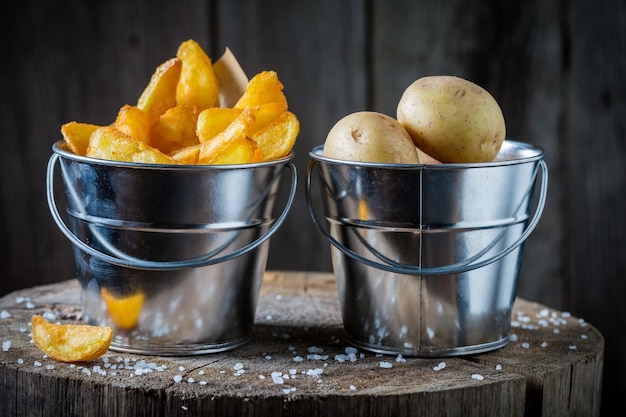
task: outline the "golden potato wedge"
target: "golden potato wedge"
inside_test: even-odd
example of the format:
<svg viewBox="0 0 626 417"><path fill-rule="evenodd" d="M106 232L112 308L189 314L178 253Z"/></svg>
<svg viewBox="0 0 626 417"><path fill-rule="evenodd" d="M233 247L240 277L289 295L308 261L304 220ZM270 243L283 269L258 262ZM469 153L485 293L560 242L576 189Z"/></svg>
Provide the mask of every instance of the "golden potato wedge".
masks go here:
<svg viewBox="0 0 626 417"><path fill-rule="evenodd" d="M262 161L263 157L254 141L245 136L238 136L221 148L211 153L209 158L203 159L199 159L199 164L209 164L213 165L228 164L243 164Z"/></svg>
<svg viewBox="0 0 626 417"><path fill-rule="evenodd" d="M85 156L89 142L89 139L91 135L96 129L100 127L99 125L71 121L62 125L61 130L63 138L69 149L77 155Z"/></svg>
<svg viewBox="0 0 626 417"><path fill-rule="evenodd" d="M101 288L100 293L105 303L109 316L116 327L125 330L129 330L135 327L139 319L142 310L145 297L144 293L137 293L133 295L122 297L118 297L116 296L105 288Z"/></svg>
<svg viewBox="0 0 626 417"><path fill-rule="evenodd" d="M182 164L198 164L199 159L200 151L202 144L197 144L199 145L190 146L176 151L169 155L173 158L173 159Z"/></svg>
<svg viewBox="0 0 626 417"><path fill-rule="evenodd" d="M279 102L287 105L287 99L283 92L283 86L278 77L276 71L262 71L254 76L250 81L242 97L239 99L234 107L238 108L255 107L264 104L275 102Z"/></svg>
<svg viewBox="0 0 626 417"><path fill-rule="evenodd" d="M190 146L197 145L199 142L196 131L199 109L197 105L178 105L169 109L160 117L158 122L153 126L150 132L150 139L149 144L166 154L170 154L175 151Z"/></svg>
<svg viewBox="0 0 626 417"><path fill-rule="evenodd" d="M262 154L265 161L273 160L287 156L291 151L295 143L300 130L299 122L296 116L292 113L288 111L282 114L266 127L253 135L252 139L256 142L258 147Z"/></svg>
<svg viewBox="0 0 626 417"><path fill-rule="evenodd" d="M105 126L95 130L91 136L86 156L96 158L108 160L157 164L177 164L176 160L143 142L139 141L128 135L110 126Z"/></svg>
<svg viewBox="0 0 626 417"><path fill-rule="evenodd" d="M242 113L242 109L230 108L212 107L202 111L198 117L197 124L197 130L196 134L200 143L207 142L223 131Z"/></svg>
<svg viewBox="0 0 626 417"><path fill-rule="evenodd" d="M150 134L151 126L150 121L146 113L137 107L126 104L119 111L113 126L118 130L138 140L147 144L150 142Z"/></svg>
<svg viewBox="0 0 626 417"><path fill-rule="evenodd" d="M261 130L267 126L282 114L287 111L287 104L284 102L272 102L257 106L252 109L256 118L255 132Z"/></svg>
<svg viewBox="0 0 626 417"><path fill-rule="evenodd" d="M145 112L148 116L151 124L156 123L161 115L167 110L176 105L176 93L181 71L182 63L178 58L171 58L158 66L138 100L137 107Z"/></svg>
<svg viewBox="0 0 626 417"><path fill-rule="evenodd" d="M96 326L84 324L62 324L50 323L40 315L36 315L31 318L32 332L32 338L36 346L43 352L53 359L60 362L79 362L95 360L107 352L110 346L113 334L111 327L105 326Z"/></svg>
<svg viewBox="0 0 626 417"><path fill-rule="evenodd" d="M255 121L255 117L251 109L246 108L242 112L226 129L208 141L201 143L201 145L198 164L210 164L219 157L219 154L233 141L243 138L250 138L253 132Z"/></svg>
<svg viewBox="0 0 626 417"><path fill-rule="evenodd" d="M177 86L176 97L177 104L197 104L202 111L206 108L219 106L219 83L213 69L211 60L199 44L194 40L190 39L181 43L177 51L177 58L182 62L182 66L179 81Z"/></svg>

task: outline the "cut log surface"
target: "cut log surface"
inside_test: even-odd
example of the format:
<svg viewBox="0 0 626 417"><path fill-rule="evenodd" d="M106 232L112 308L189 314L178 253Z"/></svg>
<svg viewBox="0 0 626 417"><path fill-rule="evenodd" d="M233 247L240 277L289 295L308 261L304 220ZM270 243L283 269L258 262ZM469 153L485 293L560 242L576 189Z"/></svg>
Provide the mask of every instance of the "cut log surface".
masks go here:
<svg viewBox="0 0 626 417"><path fill-rule="evenodd" d="M599 415L604 346L604 338L591 324L562 312L521 299L516 299L512 321L511 340L507 346L488 353L446 358L413 358L378 354L352 349L344 342L340 309L334 277L326 273L268 271L264 276L252 341L237 349L222 353L180 357L147 356L110 351L98 359L87 363L61 363L48 358L33 344L30 334L30 320L33 315L47 313L60 322L81 322L80 291L76 280L16 291L0 299L0 334L3 350L0 354L0 376L3 386L0 402L0 416L161 416L192 415L215 416L463 416L588 416Z"/></svg>

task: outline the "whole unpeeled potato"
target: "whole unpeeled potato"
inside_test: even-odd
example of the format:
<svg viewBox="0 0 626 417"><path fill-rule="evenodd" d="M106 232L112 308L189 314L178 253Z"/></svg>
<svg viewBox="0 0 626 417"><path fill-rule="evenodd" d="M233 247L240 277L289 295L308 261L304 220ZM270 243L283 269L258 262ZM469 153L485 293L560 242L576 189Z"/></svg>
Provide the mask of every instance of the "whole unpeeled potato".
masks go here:
<svg viewBox="0 0 626 417"><path fill-rule="evenodd" d="M403 126L394 118L381 113L368 111L363 111L349 114L338 121L330 130L325 141L323 151L324 155L331 158L363 162L396 163L406 164L419 163L419 159L416 147L411 137Z"/></svg>
<svg viewBox="0 0 626 417"><path fill-rule="evenodd" d="M468 163L492 161L500 150L506 134L504 116L498 103L488 91L472 82L459 77L438 75L420 78L414 82L404 91L397 108L397 119L406 128L417 147L438 161L445 163Z"/></svg>

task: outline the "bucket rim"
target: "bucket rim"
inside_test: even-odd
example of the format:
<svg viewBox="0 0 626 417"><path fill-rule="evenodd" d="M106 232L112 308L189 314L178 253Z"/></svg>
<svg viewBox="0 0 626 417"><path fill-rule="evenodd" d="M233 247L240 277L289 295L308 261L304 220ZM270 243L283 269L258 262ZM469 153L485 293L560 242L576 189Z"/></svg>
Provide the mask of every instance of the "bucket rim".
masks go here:
<svg viewBox="0 0 626 417"><path fill-rule="evenodd" d="M63 158L83 163L113 167L140 169L165 170L173 170L177 171L190 170L230 170L234 169L267 167L277 165L282 165L288 162L294 158L293 151L285 157L274 160L261 162L236 164L215 164L211 165L205 164L167 164L145 163L120 161L108 160L78 155L70 150L64 140L60 139L52 145L53 152Z"/></svg>
<svg viewBox="0 0 626 417"><path fill-rule="evenodd" d="M309 153L310 157L320 162L337 165L345 165L358 167L362 167L404 170L440 170L466 168L480 168L520 164L532 162L543 159L545 152L542 147L521 141L506 139L503 143L500 151L494 160L489 162L469 163L442 163L432 164L420 163L416 164L406 163L389 163L367 162L344 160L323 156L323 144L315 146ZM523 155L520 157L507 157L512 151Z"/></svg>

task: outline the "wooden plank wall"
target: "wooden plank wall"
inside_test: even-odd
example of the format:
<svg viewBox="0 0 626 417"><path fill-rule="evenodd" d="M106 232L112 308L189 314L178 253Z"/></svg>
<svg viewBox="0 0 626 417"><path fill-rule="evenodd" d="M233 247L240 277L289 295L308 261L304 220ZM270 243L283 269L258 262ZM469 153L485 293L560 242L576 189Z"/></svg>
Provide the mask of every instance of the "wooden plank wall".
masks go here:
<svg viewBox="0 0 626 417"><path fill-rule="evenodd" d="M411 0L291 1L152 1L130 0L94 1L64 0L49 2L24 0L0 17L5 35L2 42L1 93L2 159L0 165L0 222L5 249L0 253L1 295L14 289L63 280L75 276L71 248L52 220L46 203L45 174L52 143L60 139L59 125L71 120L102 124L110 123L123 103L134 103L157 65L174 55L180 42L191 37L199 41L212 57L218 57L228 45L250 75L265 69L277 70L293 112L299 116L302 130L294 152L300 180L297 198L286 222L272 240L269 268L293 270L330 270L329 249L310 219L304 199L304 176L310 148L323 142L327 132L337 119L357 110L374 110L393 115L402 90L418 77L434 74L453 74L468 78L487 88L501 104L507 121L508 137L544 147L550 172L548 201L539 226L526 243L518 288L519 296L571 312L598 327L606 338L603 407L618 406L619 393L626 392L625 332L626 326L626 237L626 121L626 4L620 0L532 0L523 2Z"/></svg>

